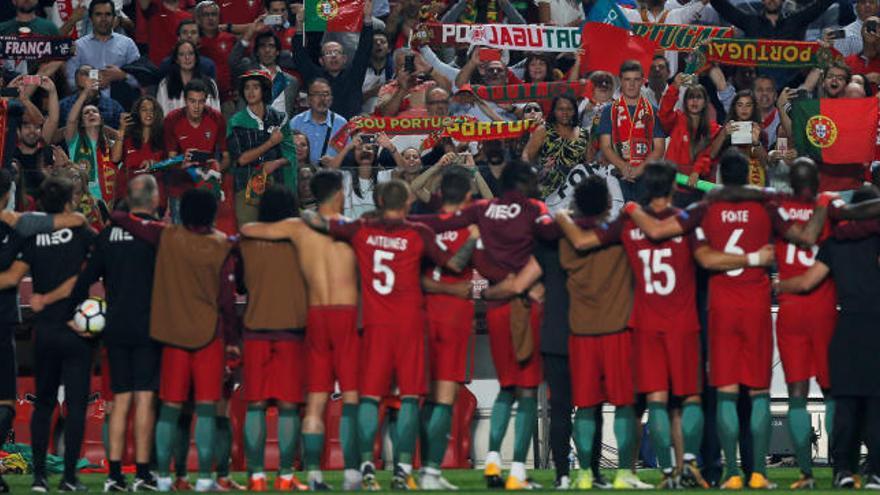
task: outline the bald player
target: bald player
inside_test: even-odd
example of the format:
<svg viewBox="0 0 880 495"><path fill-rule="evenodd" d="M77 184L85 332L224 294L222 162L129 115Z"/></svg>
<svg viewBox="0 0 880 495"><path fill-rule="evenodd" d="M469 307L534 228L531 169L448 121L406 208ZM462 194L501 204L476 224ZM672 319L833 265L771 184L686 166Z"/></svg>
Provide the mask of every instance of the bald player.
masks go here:
<svg viewBox="0 0 880 495"><path fill-rule="evenodd" d="M302 429L305 468L308 472L308 484L313 490L325 487L320 469L320 459L324 441L323 412L329 396L334 390L334 381L338 381L343 400L343 411L340 426L340 436L345 462L344 485L346 489L355 489L360 487L359 456L356 435L359 340L357 332L357 277L354 254L350 246L311 229L298 218L288 218L274 223L249 223L241 227L242 235L259 239L274 240L288 239L296 245L300 263L308 288L308 312L306 338L306 348L308 365L306 411ZM341 219L344 202L341 172L334 170L321 170L310 180L310 188L318 205L318 214L329 219Z"/></svg>

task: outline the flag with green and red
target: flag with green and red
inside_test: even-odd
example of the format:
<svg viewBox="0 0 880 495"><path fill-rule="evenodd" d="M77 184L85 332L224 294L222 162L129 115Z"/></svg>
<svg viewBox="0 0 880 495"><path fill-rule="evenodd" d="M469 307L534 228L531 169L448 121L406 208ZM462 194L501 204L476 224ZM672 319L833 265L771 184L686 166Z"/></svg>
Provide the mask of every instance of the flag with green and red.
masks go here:
<svg viewBox="0 0 880 495"><path fill-rule="evenodd" d="M791 108L792 129L795 148L800 155L806 155L824 164L848 164L870 162L874 157L878 124L878 98L854 98L794 100Z"/></svg>
<svg viewBox="0 0 880 495"><path fill-rule="evenodd" d="M360 32L363 25L364 0L304 0L304 27L306 32Z"/></svg>

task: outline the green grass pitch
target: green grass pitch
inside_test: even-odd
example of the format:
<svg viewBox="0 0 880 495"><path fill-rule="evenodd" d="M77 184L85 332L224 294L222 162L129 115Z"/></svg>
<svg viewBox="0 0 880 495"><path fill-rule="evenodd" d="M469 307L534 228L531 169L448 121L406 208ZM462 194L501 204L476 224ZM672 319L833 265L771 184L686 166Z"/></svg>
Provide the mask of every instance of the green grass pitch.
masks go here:
<svg viewBox="0 0 880 495"><path fill-rule="evenodd" d="M476 492L490 492L485 487L482 476L482 472L478 470L448 470L443 473L451 482L459 486L461 492L469 493ZM769 478L778 484L779 488L775 492L790 492L787 487L799 477L799 470L792 468L776 468L769 471ZM29 475L8 475L4 477L10 485L12 494L29 493L31 480ZM819 487L810 493L822 493L831 491L831 484L832 476L830 468L820 468L815 470L815 474ZM531 471L533 478L545 488L540 491L555 492L552 488L554 474L552 470ZM105 476L101 474L83 474L81 480L89 486L91 492L98 492L102 491ZM337 490L341 488L341 472L337 471L325 472L325 481L329 482ZM640 476L643 481L654 483L659 482L659 473L655 470L647 469L640 472ZM380 484L385 488L389 487L390 471L381 471L379 475ZM59 481L59 476L52 476L49 481L53 493ZM246 474L237 472L234 478L246 486ZM704 493L709 491L697 490L687 490L686 493ZM269 474L270 482L274 480L274 474ZM191 473L190 480L194 483L194 475ZM610 478L613 474L609 472L605 475Z"/></svg>

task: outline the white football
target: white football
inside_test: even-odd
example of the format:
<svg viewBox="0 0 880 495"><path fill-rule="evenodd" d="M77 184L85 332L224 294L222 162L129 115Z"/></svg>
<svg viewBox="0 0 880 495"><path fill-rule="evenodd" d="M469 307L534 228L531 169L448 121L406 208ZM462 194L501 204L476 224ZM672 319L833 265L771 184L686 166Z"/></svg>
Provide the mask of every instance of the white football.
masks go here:
<svg viewBox="0 0 880 495"><path fill-rule="evenodd" d="M94 296L86 299L77 307L74 317L74 323L79 330L83 332L96 333L103 331L106 321L106 301L102 298Z"/></svg>

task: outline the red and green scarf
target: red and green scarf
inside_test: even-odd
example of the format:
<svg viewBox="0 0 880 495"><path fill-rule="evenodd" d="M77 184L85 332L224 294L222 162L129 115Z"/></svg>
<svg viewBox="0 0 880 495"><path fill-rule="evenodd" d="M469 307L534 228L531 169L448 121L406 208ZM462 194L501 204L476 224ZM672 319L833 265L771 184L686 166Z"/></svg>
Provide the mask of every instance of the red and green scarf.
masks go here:
<svg viewBox="0 0 880 495"><path fill-rule="evenodd" d="M739 39L713 38L700 45L693 53L685 70L686 73L698 73L708 69L713 63L738 66L776 68L801 68L814 67L825 68L836 60L842 59L842 55L833 48L820 46L817 42L759 39Z"/></svg>
<svg viewBox="0 0 880 495"><path fill-rule="evenodd" d="M632 116L622 95L618 100L613 103L611 110L612 142L621 158L628 161L634 166L638 166L642 164L651 150L653 142L653 129L655 117L652 105L644 97L640 96L633 115Z"/></svg>

